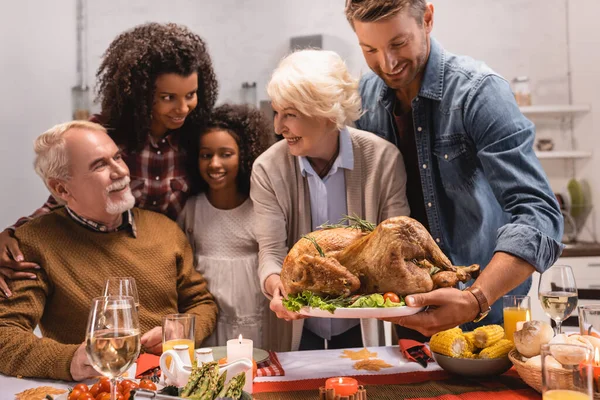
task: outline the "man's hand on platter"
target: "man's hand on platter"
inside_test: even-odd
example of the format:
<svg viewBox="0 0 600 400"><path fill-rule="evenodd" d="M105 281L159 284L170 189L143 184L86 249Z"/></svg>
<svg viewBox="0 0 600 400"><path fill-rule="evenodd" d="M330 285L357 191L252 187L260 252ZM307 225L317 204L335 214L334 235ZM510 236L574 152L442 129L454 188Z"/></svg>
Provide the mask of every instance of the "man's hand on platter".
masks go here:
<svg viewBox="0 0 600 400"><path fill-rule="evenodd" d="M19 248L18 243L9 230L5 230L0 233L0 289L6 297L10 297L12 293L9 288L6 281L8 279L12 280L23 279L35 279L38 277L34 274L29 272L23 272L24 270L35 269L40 269L37 264L30 262L25 262L23 255Z"/></svg>
<svg viewBox="0 0 600 400"><path fill-rule="evenodd" d="M287 310L283 305L282 301L286 295L279 275L275 274L271 274L267 279L265 283L265 289L272 297L270 304L270 309L275 312L278 318L288 321L307 318L307 317L298 313Z"/></svg>
<svg viewBox="0 0 600 400"><path fill-rule="evenodd" d="M162 328L158 326L153 328L142 336L140 340L141 344L144 348L146 352L158 355L162 354Z"/></svg>
<svg viewBox="0 0 600 400"><path fill-rule="evenodd" d="M70 373L74 381L80 381L100 375L97 371L92 367L87 355L86 350L85 343L82 343L75 352L71 362L70 369Z"/></svg>
<svg viewBox="0 0 600 400"><path fill-rule="evenodd" d="M429 307L425 310L413 315L394 318L386 318L385 320L417 331L426 336L431 336L436 333L448 329L453 328L463 323L470 322L474 320L480 313L479 305L473 294L467 291L463 291L453 288L442 288L426 293L417 294L406 296L405 301L407 306L416 307Z"/></svg>

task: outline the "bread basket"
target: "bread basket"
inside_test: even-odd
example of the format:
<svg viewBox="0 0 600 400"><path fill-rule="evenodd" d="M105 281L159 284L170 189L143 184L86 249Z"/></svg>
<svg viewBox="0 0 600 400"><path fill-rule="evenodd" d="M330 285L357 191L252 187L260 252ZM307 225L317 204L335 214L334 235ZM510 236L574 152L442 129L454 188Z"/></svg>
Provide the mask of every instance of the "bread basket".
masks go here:
<svg viewBox="0 0 600 400"><path fill-rule="evenodd" d="M523 361L523 357L515 348L509 352L508 357L513 364L518 374L524 382L537 391L541 393L542 389L542 371L534 366L532 365L528 365ZM566 388L573 389L573 380L572 373L567 370L553 368L552 376L553 380L560 380L560 386ZM594 392L594 400L600 400L600 393Z"/></svg>

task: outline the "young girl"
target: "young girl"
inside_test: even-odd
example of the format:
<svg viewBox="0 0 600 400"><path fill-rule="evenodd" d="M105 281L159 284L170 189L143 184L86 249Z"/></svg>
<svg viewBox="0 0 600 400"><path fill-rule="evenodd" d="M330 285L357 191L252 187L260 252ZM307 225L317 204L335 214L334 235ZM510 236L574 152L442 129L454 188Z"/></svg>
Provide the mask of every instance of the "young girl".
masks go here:
<svg viewBox="0 0 600 400"><path fill-rule="evenodd" d="M269 126L259 111L245 106L223 105L216 108L201 133L195 150L198 157L196 173L191 175L197 180L200 193L188 200L178 220L194 249L198 269L208 282L208 289L215 298L219 308L217 325L212 335L204 342L202 346L215 346L226 345L226 341L241 334L246 338L252 339L255 347L269 346L263 338L263 324L269 313L268 302L261 291L257 272L258 258L258 247L253 229L255 222L252 202L249 198L250 173L253 162L269 145Z"/></svg>

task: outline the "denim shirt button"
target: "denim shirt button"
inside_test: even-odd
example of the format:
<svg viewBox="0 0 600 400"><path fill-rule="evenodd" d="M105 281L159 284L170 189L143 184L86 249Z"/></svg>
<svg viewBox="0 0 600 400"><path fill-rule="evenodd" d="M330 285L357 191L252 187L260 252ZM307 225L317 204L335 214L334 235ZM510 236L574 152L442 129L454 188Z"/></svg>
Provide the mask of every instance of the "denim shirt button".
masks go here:
<svg viewBox="0 0 600 400"><path fill-rule="evenodd" d="M448 154L445 154L444 157L444 159L448 159Z"/></svg>
<svg viewBox="0 0 600 400"><path fill-rule="evenodd" d="M440 238L437 238L435 239L437 243L440 243Z"/></svg>
<svg viewBox="0 0 600 400"><path fill-rule="evenodd" d="M432 203L430 202L428 202L427 205L428 207L432 207Z"/></svg>
<svg viewBox="0 0 600 400"><path fill-rule="evenodd" d="M422 168L423 166L423 169L426 169L427 168L427 164L423 164Z"/></svg>
<svg viewBox="0 0 600 400"><path fill-rule="evenodd" d="M420 133L422 131L422 127L418 127L417 129Z"/></svg>

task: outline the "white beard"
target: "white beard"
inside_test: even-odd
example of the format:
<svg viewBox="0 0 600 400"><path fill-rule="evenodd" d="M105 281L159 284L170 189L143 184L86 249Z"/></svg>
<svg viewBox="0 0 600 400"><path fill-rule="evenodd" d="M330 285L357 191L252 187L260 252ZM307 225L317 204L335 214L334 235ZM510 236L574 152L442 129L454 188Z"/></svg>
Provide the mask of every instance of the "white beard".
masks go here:
<svg viewBox="0 0 600 400"><path fill-rule="evenodd" d="M135 204L135 199L131 192L130 188L127 188L126 192L123 195L123 199L118 201L113 201L109 198L107 202L106 208L106 212L111 215L118 215L133 208Z"/></svg>

